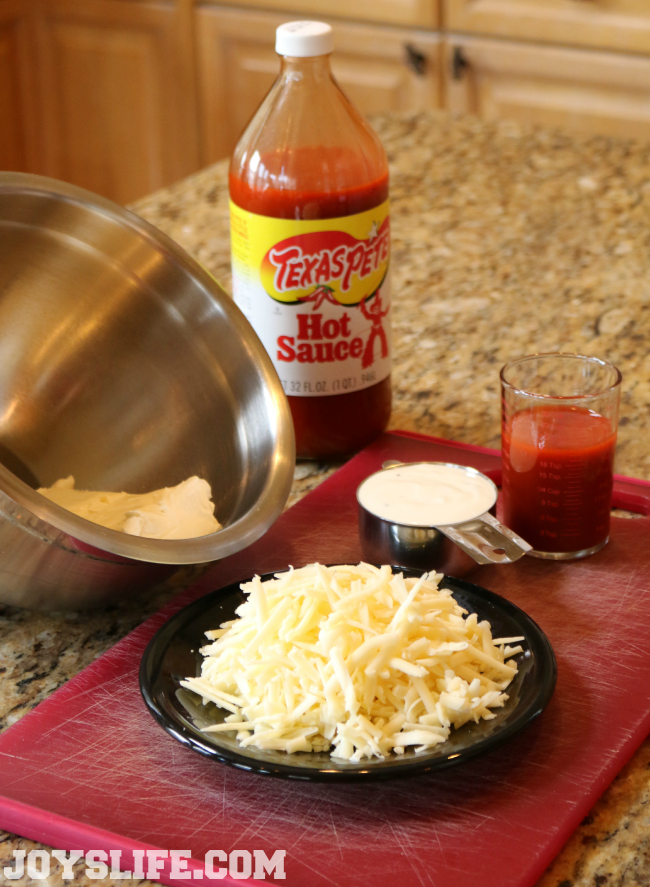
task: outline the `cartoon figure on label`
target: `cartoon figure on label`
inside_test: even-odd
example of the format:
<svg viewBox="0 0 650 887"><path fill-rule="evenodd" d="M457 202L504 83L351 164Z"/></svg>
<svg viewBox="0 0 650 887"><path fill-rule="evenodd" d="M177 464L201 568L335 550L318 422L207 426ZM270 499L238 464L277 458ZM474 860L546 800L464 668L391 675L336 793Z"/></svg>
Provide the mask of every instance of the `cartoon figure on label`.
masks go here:
<svg viewBox="0 0 650 887"><path fill-rule="evenodd" d="M303 303L306 302L313 302L312 309L314 311L321 307L324 301L327 301L334 305L338 306L339 304L335 297L333 288L326 285L320 285L313 290L313 292L306 296L299 297L298 301Z"/></svg>
<svg viewBox="0 0 650 887"><path fill-rule="evenodd" d="M377 290L376 296L370 308L364 300L358 305L364 317L372 323L371 330L362 355L362 368L365 369L371 366L374 362L374 343L376 338L379 338L381 346L381 357L385 359L388 355L388 344L386 335L383 325L383 319L389 312L389 307L383 309L381 297Z"/></svg>

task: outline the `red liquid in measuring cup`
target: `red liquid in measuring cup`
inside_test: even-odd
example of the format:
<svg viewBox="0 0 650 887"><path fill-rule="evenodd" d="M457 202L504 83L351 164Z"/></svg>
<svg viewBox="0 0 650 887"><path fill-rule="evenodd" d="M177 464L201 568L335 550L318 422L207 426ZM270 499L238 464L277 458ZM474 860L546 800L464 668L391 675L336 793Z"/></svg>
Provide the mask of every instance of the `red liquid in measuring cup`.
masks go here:
<svg viewBox="0 0 650 887"><path fill-rule="evenodd" d="M609 533L614 454L616 435L605 417L584 409L558 406L540 406L516 413L503 430L503 522L530 543L535 550L555 553L584 551L598 545L606 539Z"/></svg>

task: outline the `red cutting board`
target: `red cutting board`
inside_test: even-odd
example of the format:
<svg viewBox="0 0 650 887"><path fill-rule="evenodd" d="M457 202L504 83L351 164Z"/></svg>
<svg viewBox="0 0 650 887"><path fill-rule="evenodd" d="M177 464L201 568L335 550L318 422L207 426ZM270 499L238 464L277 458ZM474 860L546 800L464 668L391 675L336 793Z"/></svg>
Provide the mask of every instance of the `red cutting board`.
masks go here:
<svg viewBox="0 0 650 887"><path fill-rule="evenodd" d="M443 773L384 783L337 785L288 782L242 772L203 758L170 738L149 716L139 695L138 670L141 653L156 630L173 612L200 595L251 574L313 561L346 562L359 560L355 491L359 482L387 459L452 461L470 464L496 476L500 462L496 452L412 435L386 434L277 520L265 537L246 550L215 565L205 576L0 737L0 827L66 849L122 850L122 868L128 868L132 849L191 850L196 883L211 883L200 874L208 850L286 851L286 885L294 887L476 887L531 887L611 780L643 740L650 726L650 522L646 519L614 519L610 543L603 551L582 562L557 564L525 558L512 566L480 568L472 578L524 608L548 635L558 658L558 681L555 696L540 719L501 749ZM618 478L615 504L650 513L650 484ZM162 879L169 884L185 884L164 869ZM222 883L254 885L260 880L226 880Z"/></svg>

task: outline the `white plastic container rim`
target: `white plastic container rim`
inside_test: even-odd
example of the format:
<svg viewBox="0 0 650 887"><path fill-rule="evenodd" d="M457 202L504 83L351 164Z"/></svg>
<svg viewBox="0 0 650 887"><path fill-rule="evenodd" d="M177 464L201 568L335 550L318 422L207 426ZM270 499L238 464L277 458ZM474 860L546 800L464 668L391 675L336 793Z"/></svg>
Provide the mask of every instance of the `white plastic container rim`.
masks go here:
<svg viewBox="0 0 650 887"><path fill-rule="evenodd" d="M277 28L275 49L279 55L295 57L309 57L330 54L333 50L333 36L331 26L325 23L314 21L296 21L283 24Z"/></svg>

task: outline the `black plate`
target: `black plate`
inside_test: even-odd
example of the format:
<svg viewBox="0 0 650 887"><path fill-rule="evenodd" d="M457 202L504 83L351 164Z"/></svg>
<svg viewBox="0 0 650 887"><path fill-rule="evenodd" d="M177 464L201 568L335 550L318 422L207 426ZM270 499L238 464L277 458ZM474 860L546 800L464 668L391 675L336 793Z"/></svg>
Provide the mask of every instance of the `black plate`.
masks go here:
<svg viewBox="0 0 650 887"><path fill-rule="evenodd" d="M198 650L207 643L204 633L235 617L235 610L245 598L239 583L227 586L203 597L178 612L157 632L144 652L140 669L140 688L146 704L156 721L170 734L184 745L225 764L264 775L313 781L345 782L359 780L392 778L430 771L461 763L493 749L505 742L538 717L551 699L556 684L556 661L551 645L537 624L518 607L490 591L459 579L444 577L439 586L448 589L463 608L490 622L494 637L525 636L524 652L514 657L519 671L508 689L509 699L503 708L494 709L496 718L469 724L453 731L447 741L426 752L406 751L403 755L355 763L333 761L328 753L288 753L240 747L233 735L202 733L201 728L224 720L228 712L211 703L204 706L199 696L181 687L179 682L188 676L199 675L203 658ZM415 572L396 568L408 576L420 576Z"/></svg>

